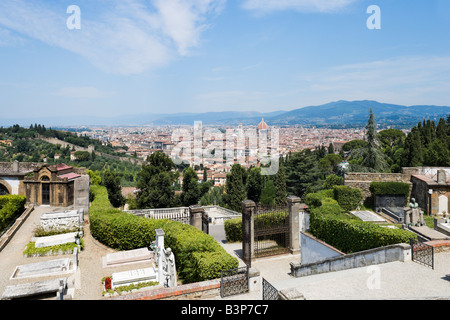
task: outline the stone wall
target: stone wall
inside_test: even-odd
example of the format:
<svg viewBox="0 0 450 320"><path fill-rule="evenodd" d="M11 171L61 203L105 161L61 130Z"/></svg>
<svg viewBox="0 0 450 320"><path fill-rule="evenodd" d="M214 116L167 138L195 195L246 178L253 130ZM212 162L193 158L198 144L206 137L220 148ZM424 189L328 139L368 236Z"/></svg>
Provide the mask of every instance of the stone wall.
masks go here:
<svg viewBox="0 0 450 320"><path fill-rule="evenodd" d="M410 184L410 192L412 188L411 179L411 173L414 170L410 170L406 173L360 173L352 172L345 175L344 183L345 185L353 188L357 188L361 190L363 194L363 200L364 202L373 200L371 198L370 186L371 182L402 182ZM413 168L407 168L410 169L415 169Z"/></svg>
<svg viewBox="0 0 450 320"><path fill-rule="evenodd" d="M303 265L297 262L291 262L291 274L298 277L343 270L386 263L396 261L402 261L402 262L411 260L411 248L409 244L399 244L372 249L355 253L328 259L318 262Z"/></svg>

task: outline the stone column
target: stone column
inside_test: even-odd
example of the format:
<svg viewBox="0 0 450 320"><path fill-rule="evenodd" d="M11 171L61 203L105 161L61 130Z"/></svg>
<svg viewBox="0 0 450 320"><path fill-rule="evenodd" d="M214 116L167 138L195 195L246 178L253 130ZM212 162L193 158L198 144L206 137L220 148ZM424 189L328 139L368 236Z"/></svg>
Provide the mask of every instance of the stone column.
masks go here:
<svg viewBox="0 0 450 320"><path fill-rule="evenodd" d="M200 230L202 230L202 215L204 214L204 210L202 206L195 205L189 207L190 213L190 225Z"/></svg>
<svg viewBox="0 0 450 320"><path fill-rule="evenodd" d="M300 254L300 233L299 218L300 206L301 198L294 196L288 196L287 199L289 213L290 245L289 243L290 249L290 254Z"/></svg>
<svg viewBox="0 0 450 320"><path fill-rule="evenodd" d="M157 257L158 271L158 280L160 284L164 283L165 278L164 275L163 264L164 244L164 238L165 232L161 229L157 229L155 230L156 236Z"/></svg>
<svg viewBox="0 0 450 320"><path fill-rule="evenodd" d="M254 257L254 215L256 212L256 205L254 201L250 200L246 200L242 202L242 248L243 260L250 268L251 264L251 261Z"/></svg>

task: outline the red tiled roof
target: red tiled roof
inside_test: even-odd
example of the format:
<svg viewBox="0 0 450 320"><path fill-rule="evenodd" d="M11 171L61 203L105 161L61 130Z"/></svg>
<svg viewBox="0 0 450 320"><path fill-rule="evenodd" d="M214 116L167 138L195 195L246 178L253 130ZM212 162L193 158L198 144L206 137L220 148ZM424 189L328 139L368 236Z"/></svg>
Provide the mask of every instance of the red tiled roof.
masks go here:
<svg viewBox="0 0 450 320"><path fill-rule="evenodd" d="M63 163L62 164L58 164L50 166L53 168L51 169L56 169L58 171L66 170L68 169L72 169L73 167L67 165Z"/></svg>
<svg viewBox="0 0 450 320"><path fill-rule="evenodd" d="M71 180L81 177L81 175L74 173L70 173L66 174L57 176L64 179L65 178L67 178L69 180Z"/></svg>

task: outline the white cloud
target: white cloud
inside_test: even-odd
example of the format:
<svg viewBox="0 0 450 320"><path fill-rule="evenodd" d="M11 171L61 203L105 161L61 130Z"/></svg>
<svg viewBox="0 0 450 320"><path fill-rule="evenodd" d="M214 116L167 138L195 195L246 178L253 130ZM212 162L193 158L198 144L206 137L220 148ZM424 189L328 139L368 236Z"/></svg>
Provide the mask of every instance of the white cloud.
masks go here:
<svg viewBox="0 0 450 320"><path fill-rule="evenodd" d="M359 0L245 0L243 6L245 9L256 12L260 14L276 11L290 10L294 10L302 12L320 12L325 13L334 12L344 8Z"/></svg>
<svg viewBox="0 0 450 320"><path fill-rule="evenodd" d="M442 56L406 56L370 62L338 66L316 73L301 75L299 79L303 89L296 91L301 95L307 97L319 96L328 101L345 99L350 100L368 99L408 105L419 104L450 104L448 93L450 86L450 57Z"/></svg>
<svg viewBox="0 0 450 320"><path fill-rule="evenodd" d="M190 49L198 45L202 33L208 25L206 20L210 15L219 13L226 0L154 0L150 1L140 0L116 0L101 2L101 8L95 17L90 16L93 3L88 1L80 1L79 6L81 10L81 30L69 30L66 25L66 20L71 16L66 13L66 8L41 0L5 0L0 2L0 25L23 35L43 42L51 46L59 47L82 56L99 68L107 72L123 74L137 74L153 68L163 66L180 55L186 55Z"/></svg>

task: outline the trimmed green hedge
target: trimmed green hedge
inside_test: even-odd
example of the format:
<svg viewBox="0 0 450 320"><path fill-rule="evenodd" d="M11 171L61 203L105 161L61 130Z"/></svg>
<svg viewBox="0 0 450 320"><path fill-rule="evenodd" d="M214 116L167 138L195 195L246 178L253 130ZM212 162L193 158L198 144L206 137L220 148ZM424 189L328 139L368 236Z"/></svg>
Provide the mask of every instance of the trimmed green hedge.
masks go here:
<svg viewBox="0 0 450 320"><path fill-rule="evenodd" d="M398 182L372 182L370 185L369 189L373 195L404 195L406 199L407 198L409 194L410 190L409 184L408 183Z"/></svg>
<svg viewBox="0 0 450 320"><path fill-rule="evenodd" d="M95 198L90 207L90 227L93 237L105 245L118 250L130 250L150 246L151 242L155 240L155 229L163 229L165 233L165 245L171 248L174 253L179 277L188 283L212 279L220 277L220 271L238 267L238 260L227 253L224 249L214 238L191 226L174 221L149 219L132 215L111 207L107 195L106 188L99 186L91 186L91 190L95 194Z"/></svg>
<svg viewBox="0 0 450 320"><path fill-rule="evenodd" d="M368 222L359 221L354 219L343 219L337 216L323 214L314 210L310 216L310 232L316 237L343 252L347 253L352 253L399 243L409 243L410 238L418 239L416 235L409 231L401 229L392 229Z"/></svg>
<svg viewBox="0 0 450 320"><path fill-rule="evenodd" d="M235 219L231 219L225 220L224 224L224 228L227 242L238 242L242 241L242 218L233 218Z"/></svg>
<svg viewBox="0 0 450 320"><path fill-rule="evenodd" d="M15 195L6 195L4 196L0 196L0 232L4 231L8 227L10 223L18 217L25 210L26 198L25 196Z"/></svg>
<svg viewBox="0 0 450 320"><path fill-rule="evenodd" d="M355 210L363 199L363 195L361 190L356 188L352 188L348 186L336 186L333 188L334 194L334 198L343 209L347 211Z"/></svg>
<svg viewBox="0 0 450 320"><path fill-rule="evenodd" d="M322 205L322 201L325 199L330 198L334 199L334 190L332 189L329 189L325 190L321 190L315 193L310 193L305 196L305 202L308 206L310 208L320 207Z"/></svg>

